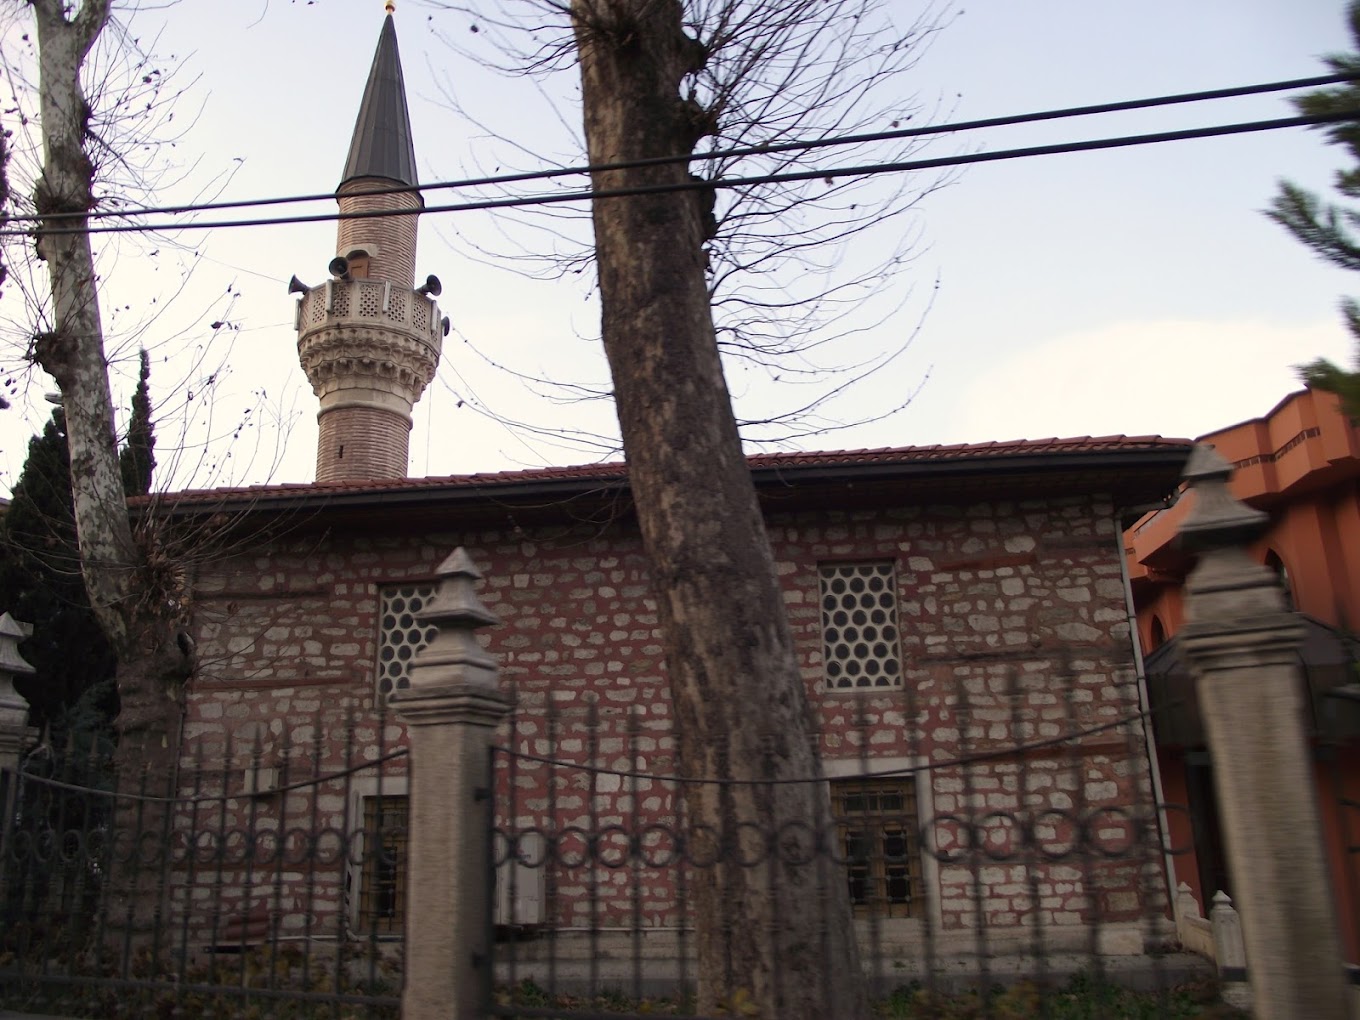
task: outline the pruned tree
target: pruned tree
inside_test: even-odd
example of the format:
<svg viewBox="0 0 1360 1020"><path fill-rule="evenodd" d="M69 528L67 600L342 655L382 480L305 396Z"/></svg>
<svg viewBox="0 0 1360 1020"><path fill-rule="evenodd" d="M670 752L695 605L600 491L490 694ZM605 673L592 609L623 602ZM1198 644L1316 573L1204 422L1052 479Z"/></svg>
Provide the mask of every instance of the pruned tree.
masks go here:
<svg viewBox="0 0 1360 1020"><path fill-rule="evenodd" d="M729 195L722 181L740 165L761 164L767 177L815 167L816 157L782 143L900 126L910 112L878 100L879 89L914 60L912 48L930 30L919 21L895 30L886 6L867 0L544 0L519 5L531 14L474 11L479 36L500 38L527 22L532 40L512 63L523 70L578 64L587 157L593 168L593 259L602 311L601 332L636 513L659 602L681 771L693 780L684 791L692 832L712 834L721 849L695 894L700 1012L728 1009L773 1018L864 1017L868 1012L844 875L823 873L785 846L745 860L751 828L798 822L823 835L833 832L828 792L820 777L815 728L724 368L740 359L826 384L829 369L815 360L825 316L869 281L853 277L846 289L831 281L837 259L868 221L901 214L920 196L901 181L859 192L840 180L763 181ZM716 147L745 146L743 153L690 166L704 139ZM828 385L832 392L886 363L871 357ZM875 283L906 265L904 252L893 248ZM558 17L570 34L552 35L550 21ZM811 400L797 411L804 420L821 404Z"/></svg>
<svg viewBox="0 0 1360 1020"><path fill-rule="evenodd" d="M917 291L910 276L921 253L921 202L952 179L952 172L838 176L830 168L907 161L929 143L921 137L876 137L918 124L931 105L907 87L912 68L950 17L945 0L923 4L904 14L880 0L791 0L683 0L680 20L707 56L680 84L695 139L672 156L693 156L682 181L701 208L703 266L719 351L738 392L737 423L747 443L788 444L888 417L906 405L918 389L914 379L889 387L862 387L900 365L928 309L935 281ZM426 0L428 5L459 16L435 20L435 29L457 52L517 81L575 69L578 57L572 33L577 8L550 0ZM589 290L597 286L596 250L577 206L553 204L499 214L504 241L473 242L464 233L447 238L468 256L542 277L578 280ZM477 174L581 164L578 137L545 141L539 124L531 141L514 137L505 117L480 118L460 96L461 69L444 86L445 100L483 135L471 150ZM610 382L535 372L516 373L533 392L566 404L613 396ZM556 119L569 131L564 88L543 84L538 94L557 104ZM487 355L473 335L466 347L498 372L516 369L503 355ZM581 178L565 175L540 187L575 190ZM612 438L590 435L580 444L595 451Z"/></svg>
<svg viewBox="0 0 1360 1020"><path fill-rule="evenodd" d="M119 455L100 307L99 282L89 234L81 229L84 216L96 208L95 180L109 144L93 126L96 113L84 88L84 63L110 20L110 0L85 0L77 6L60 0L30 0L37 34L39 121L42 143L41 173L34 186L37 255L46 266L51 296L48 325L33 339L33 359L56 380L62 396L71 469L73 518L79 546L81 573L92 611L116 656L119 704L117 758L125 773L148 769L170 776L177 756L182 686L192 667L191 650L183 629L181 581L177 566L155 548L154 529L133 527Z"/></svg>
<svg viewBox="0 0 1360 1020"><path fill-rule="evenodd" d="M690 819L719 833L730 852L696 892L700 1012L713 1012L742 987L762 1017L824 1017L829 1006L847 1020L868 1015L848 897L818 895L817 868L767 859L761 867L743 867L735 851L742 823L797 820L830 832L830 801L823 785L760 785L762 781L814 777L820 770L809 708L771 552L724 377L710 301L705 246L712 232L702 192L680 191L596 200L592 208L605 348L638 520L657 589L682 769L691 777L720 781L686 787ZM687 33L680 0L573 0L572 13L580 64L585 131L590 162L607 164L689 153L722 110L697 103L686 84L716 61L729 36L755 32L758 26L715 23L716 37ZM595 190L688 184L688 167L674 163L594 174Z"/></svg>
<svg viewBox="0 0 1360 1020"><path fill-rule="evenodd" d="M9 180L9 166L11 158L11 143L12 129L0 125L0 217L10 206L11 194ZM0 246L0 296L2 296L4 286L8 278L9 271L4 258L3 246ZM8 408L8 402L0 396L0 409Z"/></svg>
<svg viewBox="0 0 1360 1020"><path fill-rule="evenodd" d="M1280 181L1280 189L1266 214L1322 259L1347 270L1360 271L1360 241L1355 232L1360 226L1360 209L1325 202L1316 195L1288 181ZM1313 115L1355 113L1357 118L1323 126L1329 142L1342 147L1355 165L1337 172L1334 187L1344 199L1360 199L1360 0L1353 0L1347 7L1348 27L1355 52L1330 54L1324 60L1333 73L1353 75L1357 80L1312 91L1293 101L1300 113ZM1340 305L1345 325L1356 343L1354 368L1349 371L1322 357L1298 368L1301 376L1309 386L1338 394L1350 416L1360 417L1360 304L1347 297Z"/></svg>

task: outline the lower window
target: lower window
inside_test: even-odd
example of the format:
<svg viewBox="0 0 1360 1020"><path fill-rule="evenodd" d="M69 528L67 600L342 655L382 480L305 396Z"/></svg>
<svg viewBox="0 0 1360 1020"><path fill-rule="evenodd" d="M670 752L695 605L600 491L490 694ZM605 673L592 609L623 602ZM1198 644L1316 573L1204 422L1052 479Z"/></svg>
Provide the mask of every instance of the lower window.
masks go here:
<svg viewBox="0 0 1360 1020"><path fill-rule="evenodd" d="M357 919L359 932L366 933L402 935L403 931L406 899L408 797L383 795L363 798L363 861L359 889Z"/></svg>
<svg viewBox="0 0 1360 1020"><path fill-rule="evenodd" d="M832 809L839 829L840 848L846 863L850 899L857 916L914 917L923 913L924 897L914 779L906 778L832 780Z"/></svg>

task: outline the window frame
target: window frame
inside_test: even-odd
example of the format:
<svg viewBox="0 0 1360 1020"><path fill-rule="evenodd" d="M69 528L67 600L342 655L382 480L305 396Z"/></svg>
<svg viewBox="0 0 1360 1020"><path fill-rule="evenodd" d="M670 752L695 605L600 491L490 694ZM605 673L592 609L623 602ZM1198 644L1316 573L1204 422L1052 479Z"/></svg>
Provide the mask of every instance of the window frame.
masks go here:
<svg viewBox="0 0 1360 1020"><path fill-rule="evenodd" d="M863 781L889 778L896 782L913 785L917 832L915 854L919 864L919 882L921 909L905 917L879 916L876 923L910 927L924 924L928 918L933 930L941 930L943 922L939 893L939 863L936 853L935 828L927 822L934 817L931 773L924 758L896 756L846 760L823 760L823 769L838 840L836 855L844 857L844 847L839 841L842 829L840 817L835 814L837 784L852 784ZM857 923L870 923L868 913L851 905ZM901 772L900 777L885 777L883 773Z"/></svg>
<svg viewBox="0 0 1360 1020"><path fill-rule="evenodd" d="M409 866L409 780L407 776L353 777L349 792L350 851L346 858L345 891L345 919L350 932L361 937L375 937L381 941L402 940L405 933L405 898L398 894L398 911L396 917L385 925L373 925L366 913L366 899L372 892L365 887L371 882L373 861L368 857L367 834L368 803L379 800L403 800L407 809L406 829L402 834L404 852L397 859L398 883L405 889Z"/></svg>
<svg viewBox="0 0 1360 1020"><path fill-rule="evenodd" d="M901 602L897 559L890 557L857 560L826 560L817 562L817 602L819 617L819 641L821 656L821 688L827 694L867 695L901 691L907 683L901 629ZM829 576L831 572L852 570L856 568L887 569L887 585L879 596L890 595L892 604L878 607L886 611L887 621L862 621L853 619L853 614L862 610L830 606L827 601L845 595L827 590L835 578ZM889 683L873 683L874 670L862 671L865 659L878 667L891 666L882 673L888 677ZM844 656L834 654L837 645L846 646L851 644L864 649L863 654ZM837 621L832 613L852 613L852 618L846 622ZM876 628L873 636L865 636L857 629L864 626ZM842 635L840 628L847 626L855 628L854 636ZM891 634L882 637L876 632L878 627L891 628ZM847 676L852 678L849 684L843 683ZM855 585L853 575L848 584Z"/></svg>
<svg viewBox="0 0 1360 1020"><path fill-rule="evenodd" d="M861 779L842 779L831 784L832 813L837 822L839 845L847 871L852 909L856 916L876 916L880 918L918 917L922 913L925 899L919 843L920 825L915 800L915 784L907 777L874 777ZM888 806L889 802L900 802L900 807Z"/></svg>

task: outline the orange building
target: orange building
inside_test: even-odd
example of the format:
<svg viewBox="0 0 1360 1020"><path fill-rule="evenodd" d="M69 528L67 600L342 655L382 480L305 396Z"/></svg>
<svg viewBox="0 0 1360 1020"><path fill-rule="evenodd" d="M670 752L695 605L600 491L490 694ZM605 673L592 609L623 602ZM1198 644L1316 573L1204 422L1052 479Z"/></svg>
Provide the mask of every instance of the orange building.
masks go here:
<svg viewBox="0 0 1360 1020"><path fill-rule="evenodd" d="M1307 724L1314 746L1319 804L1349 961L1360 962L1360 699L1360 647L1353 636L1360 632L1360 423L1345 416L1335 395L1307 389L1290 394L1263 416L1200 437L1236 467L1230 488L1236 497L1269 515L1269 528L1250 545L1251 556L1278 573L1290 604L1303 618L1306 633L1299 653ZM1232 893L1218 822L1210 759L1190 677L1175 638L1184 621L1183 584L1193 561L1175 540L1189 504L1172 499L1167 507L1148 513L1125 533L1125 544L1154 725L1164 801L1168 802L1167 823L1174 856L1175 882L1188 882L1206 912L1217 888Z"/></svg>

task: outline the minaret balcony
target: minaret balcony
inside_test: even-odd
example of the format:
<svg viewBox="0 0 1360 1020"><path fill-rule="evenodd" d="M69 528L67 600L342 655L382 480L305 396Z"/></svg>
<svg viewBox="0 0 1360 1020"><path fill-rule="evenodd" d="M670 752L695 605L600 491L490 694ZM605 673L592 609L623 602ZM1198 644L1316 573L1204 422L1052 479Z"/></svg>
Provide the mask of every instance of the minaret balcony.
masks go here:
<svg viewBox="0 0 1360 1020"><path fill-rule="evenodd" d="M427 345L436 361L442 348L443 330L439 308L436 302L420 292L385 281L358 279L349 280L333 279L304 293L297 305L295 322L300 346L304 346L314 333L333 329L361 331L389 330Z"/></svg>

